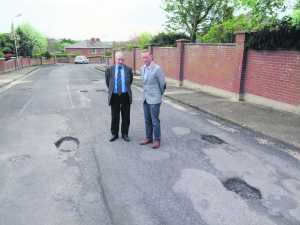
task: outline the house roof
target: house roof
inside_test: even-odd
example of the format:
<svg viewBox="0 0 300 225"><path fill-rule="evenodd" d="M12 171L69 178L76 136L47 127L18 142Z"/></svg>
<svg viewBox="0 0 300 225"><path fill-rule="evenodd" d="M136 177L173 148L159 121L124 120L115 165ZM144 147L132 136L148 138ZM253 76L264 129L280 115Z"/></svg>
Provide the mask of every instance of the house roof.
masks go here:
<svg viewBox="0 0 300 225"><path fill-rule="evenodd" d="M89 48L87 49L94 48L112 48L112 42L102 42L98 39L89 39L91 40L86 40L70 45L69 45L65 47L66 49L73 48Z"/></svg>

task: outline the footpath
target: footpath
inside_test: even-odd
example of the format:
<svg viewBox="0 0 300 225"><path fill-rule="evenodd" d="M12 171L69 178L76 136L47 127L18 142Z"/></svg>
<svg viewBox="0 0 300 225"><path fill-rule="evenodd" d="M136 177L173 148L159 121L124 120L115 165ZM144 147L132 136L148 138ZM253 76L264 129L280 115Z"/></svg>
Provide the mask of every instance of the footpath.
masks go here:
<svg viewBox="0 0 300 225"><path fill-rule="evenodd" d="M19 79L39 68L39 66L32 66L28 67L15 71L3 73L0 73L0 88L1 88Z"/></svg>

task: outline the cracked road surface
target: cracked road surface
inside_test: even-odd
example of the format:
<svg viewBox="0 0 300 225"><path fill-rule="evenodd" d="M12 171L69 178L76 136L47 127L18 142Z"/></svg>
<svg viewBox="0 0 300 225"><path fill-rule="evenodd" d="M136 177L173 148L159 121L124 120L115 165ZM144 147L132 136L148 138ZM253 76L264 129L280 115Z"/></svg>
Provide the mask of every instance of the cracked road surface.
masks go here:
<svg viewBox="0 0 300 225"><path fill-rule="evenodd" d="M144 127L142 107L142 94L140 88L134 87L134 101L132 107L130 134L132 141L126 144L121 138L112 144L107 141L110 135L110 109L107 104L107 99L103 73L94 69L94 65L62 65L44 66L29 76L0 91L0 225L241 225L300 225L300 172L299 153L249 131L218 120L210 116L166 99L163 104L161 114L163 142L160 150L153 150L148 146L139 146L138 141L144 137Z"/></svg>

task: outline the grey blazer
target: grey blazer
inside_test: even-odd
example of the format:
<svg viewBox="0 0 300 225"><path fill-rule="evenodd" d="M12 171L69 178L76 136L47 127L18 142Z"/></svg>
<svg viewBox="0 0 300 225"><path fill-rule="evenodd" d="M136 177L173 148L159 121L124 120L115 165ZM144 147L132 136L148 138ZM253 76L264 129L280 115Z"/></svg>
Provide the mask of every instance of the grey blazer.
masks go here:
<svg viewBox="0 0 300 225"><path fill-rule="evenodd" d="M106 81L106 85L108 89L108 104L111 105L111 99L115 85L115 65L113 65L106 69L105 74ZM133 73L131 68L125 65L124 66L125 77L126 83L126 88L129 96L130 104L132 103L132 93L131 86L133 79Z"/></svg>
<svg viewBox="0 0 300 225"><path fill-rule="evenodd" d="M149 67L150 71L145 78L145 66L142 66L140 70L141 75L143 79L144 95L144 100L145 102L145 99L148 104L158 104L162 102L162 96L165 90L165 76L160 66L152 62Z"/></svg>

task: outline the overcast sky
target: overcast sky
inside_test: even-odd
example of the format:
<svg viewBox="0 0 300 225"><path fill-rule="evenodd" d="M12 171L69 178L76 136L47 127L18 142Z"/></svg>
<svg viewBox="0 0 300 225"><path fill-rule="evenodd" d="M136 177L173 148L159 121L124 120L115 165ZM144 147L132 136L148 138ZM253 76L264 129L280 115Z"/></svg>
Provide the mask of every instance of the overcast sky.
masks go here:
<svg viewBox="0 0 300 225"><path fill-rule="evenodd" d="M102 40L127 40L137 34L144 32L149 32L156 33L162 30L165 19L165 14L161 7L161 0L6 0L2 0L6 3L1 3L0 24L0 32L10 32L11 20L13 16L22 13L22 17L14 19L15 23L28 22L45 35L52 38L70 38L79 40L86 39L93 37L98 37Z"/></svg>
<svg viewBox="0 0 300 225"><path fill-rule="evenodd" d="M0 27L0 32L10 32L12 16L22 13L22 17L14 19L16 24L24 22L28 22L45 35L51 38L70 38L78 40L88 39L92 37L98 37L102 40L109 41L127 40L142 32L147 32L156 33L163 30L163 25L165 21L165 14L161 7L162 0L1 0ZM286 0L293 3L296 0Z"/></svg>

